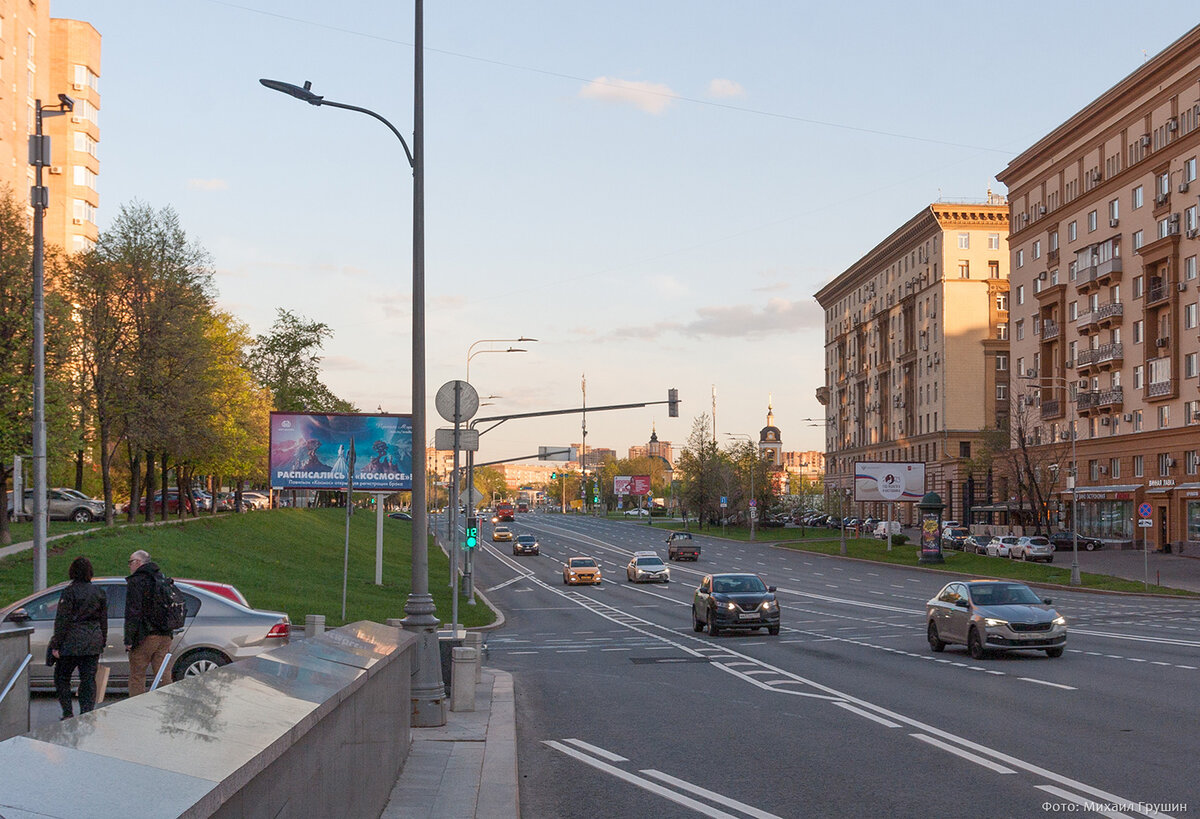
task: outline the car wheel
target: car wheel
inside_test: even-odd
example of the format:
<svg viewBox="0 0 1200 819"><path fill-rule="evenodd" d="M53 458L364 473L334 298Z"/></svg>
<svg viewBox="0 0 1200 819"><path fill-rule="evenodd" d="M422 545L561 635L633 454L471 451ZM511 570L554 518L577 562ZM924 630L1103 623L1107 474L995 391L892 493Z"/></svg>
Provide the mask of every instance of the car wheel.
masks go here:
<svg viewBox="0 0 1200 819"><path fill-rule="evenodd" d="M1088 542L1084 547L1086 551L1092 551L1096 548L1094 543L1093 543Z"/></svg>
<svg viewBox="0 0 1200 819"><path fill-rule="evenodd" d="M774 626L768 626L768 634L772 636L778 636L780 631L780 626L776 625Z"/></svg>
<svg viewBox="0 0 1200 819"><path fill-rule="evenodd" d="M514 556L519 555L519 552L515 547L512 552Z"/></svg>
<svg viewBox="0 0 1200 819"><path fill-rule="evenodd" d="M177 682L187 677L196 676L229 663L230 659L216 650L201 649L184 655L174 665L172 671L172 679Z"/></svg>
<svg viewBox="0 0 1200 819"><path fill-rule="evenodd" d="M1021 560L1025 562L1029 561L1028 553L1023 553L1021 556Z"/></svg>
<svg viewBox="0 0 1200 819"><path fill-rule="evenodd" d="M72 521L79 523L89 523L93 521L93 515L89 510L80 508L74 511L71 517Z"/></svg>
<svg viewBox="0 0 1200 819"><path fill-rule="evenodd" d="M692 623L693 631L698 633L704 631L705 626L697 617L693 607L692 614Z"/></svg>
<svg viewBox="0 0 1200 819"><path fill-rule="evenodd" d="M707 629L709 637L715 637L719 635L720 628L716 623L716 619L710 611L708 616L707 625Z"/></svg>
<svg viewBox="0 0 1200 819"><path fill-rule="evenodd" d="M564 573L563 578L563 583L564 585L568 585L568 580L566 575Z"/></svg>
<svg viewBox="0 0 1200 819"><path fill-rule="evenodd" d="M943 652L947 644L940 639L936 624L930 621L928 628L927 634L929 646L933 652Z"/></svg>
<svg viewBox="0 0 1200 819"><path fill-rule="evenodd" d="M1051 557L1048 557L1046 562L1048 563L1052 563L1054 559L1052 555Z"/></svg>
<svg viewBox="0 0 1200 819"><path fill-rule="evenodd" d="M1056 647L1052 648L1046 649L1046 653L1049 658L1058 658L1062 656L1064 652L1064 647Z"/></svg>
<svg viewBox="0 0 1200 819"><path fill-rule="evenodd" d="M985 652L982 640L977 629L972 627L968 636L968 651L972 659L979 660L985 658Z"/></svg>

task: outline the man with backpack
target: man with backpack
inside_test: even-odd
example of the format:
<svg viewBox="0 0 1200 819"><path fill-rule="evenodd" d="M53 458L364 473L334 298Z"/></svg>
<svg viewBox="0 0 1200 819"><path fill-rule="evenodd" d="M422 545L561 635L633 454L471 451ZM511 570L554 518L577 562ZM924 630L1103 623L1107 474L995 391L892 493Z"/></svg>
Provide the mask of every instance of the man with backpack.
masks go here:
<svg viewBox="0 0 1200 819"><path fill-rule="evenodd" d="M151 668L153 674L157 675L172 643L174 628L181 627L172 622L178 616L170 611L172 595L176 595L172 581L166 578L144 549L130 554L125 608L124 641L129 658L130 675L128 688L130 697L143 693L146 689L147 667Z"/></svg>

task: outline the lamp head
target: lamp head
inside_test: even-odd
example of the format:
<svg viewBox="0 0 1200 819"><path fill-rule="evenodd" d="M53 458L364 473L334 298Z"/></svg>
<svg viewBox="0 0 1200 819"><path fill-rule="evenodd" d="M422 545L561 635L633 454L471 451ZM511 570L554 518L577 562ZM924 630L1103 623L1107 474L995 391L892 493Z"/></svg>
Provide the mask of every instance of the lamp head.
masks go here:
<svg viewBox="0 0 1200 819"><path fill-rule="evenodd" d="M281 81L268 79L260 79L260 84L267 88L287 94L301 100L317 106L321 105L324 98L311 92L311 82L306 80L303 87Z"/></svg>
<svg viewBox="0 0 1200 819"><path fill-rule="evenodd" d="M60 92L57 96L58 96L63 112L72 112L76 102L69 96Z"/></svg>

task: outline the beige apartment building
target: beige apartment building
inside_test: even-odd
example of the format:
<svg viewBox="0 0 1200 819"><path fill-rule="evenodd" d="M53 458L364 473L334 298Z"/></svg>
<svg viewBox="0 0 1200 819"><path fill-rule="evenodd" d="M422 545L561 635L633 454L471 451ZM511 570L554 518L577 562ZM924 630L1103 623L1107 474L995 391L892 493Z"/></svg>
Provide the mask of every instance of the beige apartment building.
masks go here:
<svg viewBox="0 0 1200 819"><path fill-rule="evenodd" d="M926 466L925 491L937 491L946 505L944 518L963 520L967 500L974 506L992 501L983 487L973 487L963 460L977 454L985 429L1004 425L1008 411L1009 363L1008 353L1009 299L1008 207L1003 198L989 193L985 203L935 203L924 208L815 295L825 314L825 384L816 391L826 417L825 489L830 510L839 508L852 491L856 461L923 462ZM853 514L882 516L887 512L883 504L855 504ZM912 504L896 504L897 518L910 523L916 519Z"/></svg>
<svg viewBox="0 0 1200 819"><path fill-rule="evenodd" d="M45 221L45 242L73 252L89 248L97 239L98 176L100 35L88 22L50 18L48 1L0 0L0 189L9 188L18 202L29 205L29 189L34 185L34 169L28 164L28 138L35 130L36 101L40 99L44 108L58 105L60 93L74 99L74 110L68 115L44 118L43 132L51 136L52 165L43 171L43 184L49 188L50 202ZM30 226L34 211L29 208Z"/></svg>
<svg viewBox="0 0 1200 819"><path fill-rule="evenodd" d="M1008 186L1011 217L1012 354L1015 368L1025 374L1030 388L1013 390L1014 406L1034 414L1027 438L1034 447L1058 447L1075 436L1078 466L1076 527L1083 533L1128 543L1146 536L1158 548L1200 545L1200 332L1197 319L1197 256L1200 252L1197 167L1200 145L1200 30L1196 27L1015 158L998 178ZM1069 446L1055 491L1065 523L1070 509ZM1142 503L1149 503L1151 526L1143 529L1134 522Z"/></svg>

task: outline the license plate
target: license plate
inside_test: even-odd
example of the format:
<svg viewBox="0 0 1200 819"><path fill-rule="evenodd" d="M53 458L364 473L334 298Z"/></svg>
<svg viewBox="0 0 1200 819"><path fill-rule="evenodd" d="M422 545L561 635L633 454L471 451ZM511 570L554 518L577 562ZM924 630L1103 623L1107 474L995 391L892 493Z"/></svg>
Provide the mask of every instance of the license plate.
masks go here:
<svg viewBox="0 0 1200 819"><path fill-rule="evenodd" d="M745 620L757 619L758 615L755 613L740 613L739 616L740 619Z"/></svg>

